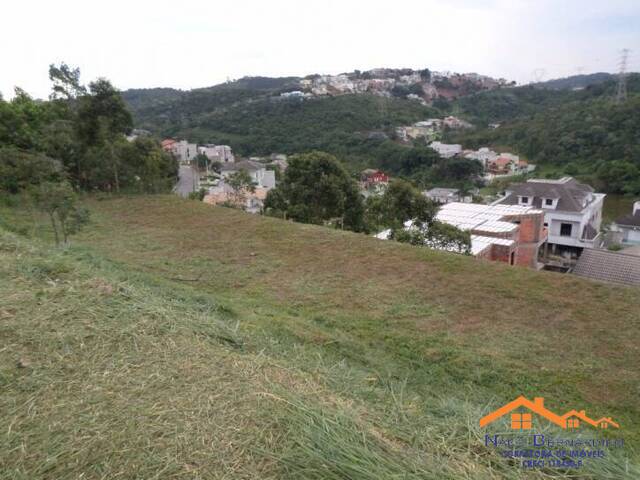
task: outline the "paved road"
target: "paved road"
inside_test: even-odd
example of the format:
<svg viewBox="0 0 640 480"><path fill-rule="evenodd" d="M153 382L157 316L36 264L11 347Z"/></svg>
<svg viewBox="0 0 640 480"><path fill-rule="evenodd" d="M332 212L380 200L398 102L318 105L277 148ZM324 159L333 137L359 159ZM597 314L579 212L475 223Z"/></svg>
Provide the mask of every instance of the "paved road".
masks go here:
<svg viewBox="0 0 640 480"><path fill-rule="evenodd" d="M197 184L198 176L196 171L190 166L180 165L179 170L179 180L177 184L175 189L176 193L183 197L187 197L191 192L195 191Z"/></svg>

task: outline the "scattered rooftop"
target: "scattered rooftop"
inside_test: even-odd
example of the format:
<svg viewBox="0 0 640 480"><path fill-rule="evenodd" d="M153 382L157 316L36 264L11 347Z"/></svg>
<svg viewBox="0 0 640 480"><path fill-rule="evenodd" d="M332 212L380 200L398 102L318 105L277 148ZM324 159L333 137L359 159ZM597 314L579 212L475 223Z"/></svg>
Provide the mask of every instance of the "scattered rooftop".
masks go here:
<svg viewBox="0 0 640 480"><path fill-rule="evenodd" d="M243 161L232 163L226 163L221 166L221 171L238 171L243 169L249 171L249 172L263 169L266 167L261 163L250 160L241 160Z"/></svg>
<svg viewBox="0 0 640 480"><path fill-rule="evenodd" d="M455 226L463 230L474 230L494 233L507 232L511 232L518 228L516 224L503 220L504 217L538 213L542 213L541 210L532 207L515 205L493 205L471 204L455 202L443 205L436 216L437 219L444 222Z"/></svg>
<svg viewBox="0 0 640 480"><path fill-rule="evenodd" d="M507 189L507 193L505 197L498 202L501 204L516 205L519 201L518 197L524 196L533 198L533 206L541 208L543 199L557 199L558 203L555 210L571 212L579 212L583 210L585 202L590 203L594 194L594 190L591 186L579 183L572 177L564 177L558 180L542 179L531 179L524 183L518 183L510 185Z"/></svg>
<svg viewBox="0 0 640 480"><path fill-rule="evenodd" d="M613 251L586 248L578 260L574 268L573 273L579 276L601 281L627 285L640 286L640 256L630 255Z"/></svg>

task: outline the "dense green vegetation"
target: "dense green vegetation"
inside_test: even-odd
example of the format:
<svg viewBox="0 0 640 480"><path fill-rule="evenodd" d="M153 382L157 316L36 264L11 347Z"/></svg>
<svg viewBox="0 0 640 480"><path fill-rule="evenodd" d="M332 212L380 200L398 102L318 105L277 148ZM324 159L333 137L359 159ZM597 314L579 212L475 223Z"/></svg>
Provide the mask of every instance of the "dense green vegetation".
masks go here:
<svg viewBox="0 0 640 480"><path fill-rule="evenodd" d="M377 233L384 229L391 229L390 239L417 245L445 248L450 245L456 245L458 251L465 254L471 248L470 235L452 226L442 224L434 219L438 207L410 183L399 179L393 179L382 195L371 195L364 202L357 185L337 158L324 152L316 151L304 154L298 154L291 157L283 178L277 187L269 191L265 203L266 215L291 219L298 222L332 226L357 232ZM404 230L404 222L409 219L413 220L415 229L410 234Z"/></svg>
<svg viewBox="0 0 640 480"><path fill-rule="evenodd" d="M369 95L348 95L305 100L274 97L274 90L250 90L230 84L208 90L195 90L184 95L178 103L170 102L161 107L140 110L135 113L139 126L169 136L188 138L192 141L230 144L240 155L265 155L275 152L291 154L320 150L333 154L345 163L352 173L367 167L381 168L393 174L412 178L422 186L441 183L470 187L470 179L478 166L469 163L441 159L423 143L413 147L400 145L393 141L395 126L406 125L441 114L436 110L413 101Z"/></svg>
<svg viewBox="0 0 640 480"><path fill-rule="evenodd" d="M478 171L477 166L464 161L442 160L423 144L405 146L394 142L394 127L433 117L453 113L471 121L477 126L475 130L447 137L469 148L490 145L513 150L555 175L575 175L608 192L638 193L638 148L640 79L638 75L629 76L629 100L623 105L614 105L616 83L605 74L572 77L530 86L497 89L463 96L453 101L438 99L431 108L401 98L384 98L366 94L308 99L282 99L279 93L295 88L295 78L272 79L250 78L213 87L185 92L158 90L124 92L138 125L160 135L188 138L192 141L230 144L239 155L264 155L275 152L291 154L322 150L337 156L354 173L365 167L381 168L393 175L409 178L422 187L436 185L469 188ZM496 122L502 125L494 130L484 127ZM572 88L587 86L579 91Z"/></svg>
<svg viewBox="0 0 640 480"><path fill-rule="evenodd" d="M529 87L508 91L483 93L460 101L460 107L474 115L482 115L485 120L503 121L499 129L482 129L451 137L470 147L489 145L507 145L534 163L553 168L556 175L563 174L578 176L598 189L614 193L640 194L640 75L631 75L628 80L629 97L623 104L614 103L615 83L607 82L592 86L580 91L564 92L541 90Z"/></svg>
<svg viewBox="0 0 640 480"><path fill-rule="evenodd" d="M0 100L0 154L1 190L13 193L44 181L61 181L67 179L78 189L115 191L128 190L151 192L165 191L171 188L177 172L177 165L174 159L162 151L157 140L141 137L129 142L125 137L133 127L132 117L118 90L107 79L97 79L86 86L81 84L79 70L62 65L51 65L49 74L52 84L52 93L48 101L35 100L18 87L11 101Z"/></svg>

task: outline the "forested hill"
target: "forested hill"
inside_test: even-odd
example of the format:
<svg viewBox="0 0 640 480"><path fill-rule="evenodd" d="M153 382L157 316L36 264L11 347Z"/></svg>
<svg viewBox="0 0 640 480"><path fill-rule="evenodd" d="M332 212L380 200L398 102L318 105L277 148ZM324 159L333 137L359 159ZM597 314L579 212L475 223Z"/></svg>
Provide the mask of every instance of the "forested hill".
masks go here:
<svg viewBox="0 0 640 480"><path fill-rule="evenodd" d="M482 128L450 138L469 147L488 145L508 146L535 163L547 166L557 175L567 174L581 177L599 189L614 193L640 194L640 75L634 74L628 77L628 99L621 104L615 103L616 82L612 80L577 91L554 91L528 87L480 94L460 100L457 107L481 125L485 122L501 122L498 129Z"/></svg>
<svg viewBox="0 0 640 480"><path fill-rule="evenodd" d="M298 89L300 79L295 77L277 78L256 77L185 92L169 89L129 90L123 94L133 113L136 126L150 130L157 135L187 138L192 141L230 144L240 155L265 155L273 152L290 153L324 150L334 154L354 169L367 166L383 168L393 174L409 176L424 186L436 183L452 186L467 182L469 172L456 162L440 162L425 145L411 148L397 144L393 139L394 127L408 124L431 117L453 114L471 121L476 127L473 131L448 138L469 148L487 145L508 148L545 167L542 171L554 175L578 175L598 188L611 192L640 193L640 146L640 75L630 75L628 79L628 101L621 105L615 105L616 82L604 73L565 78L535 85L498 88L449 100L438 98L430 108L411 100L362 94L304 98L281 98L281 93ZM489 123L501 123L500 129L488 129Z"/></svg>
<svg viewBox="0 0 640 480"><path fill-rule="evenodd" d="M238 154L246 156L265 155L275 152L290 154L318 150L326 151L337 156L354 170L371 166L383 168L394 174L413 176L428 168L437 160L437 156L425 146L414 149L399 145L392 140L396 126L410 124L430 117L442 115L443 111L422 105L418 102L399 98L389 98L367 94L330 96L300 99L280 97L280 93L289 91L297 84L294 78L273 79L254 78L203 89L181 92L173 99L163 91L161 95L156 95L157 90L127 91L123 95L132 110L137 127L147 129L158 135L186 138L193 142L230 144Z"/></svg>
<svg viewBox="0 0 640 480"><path fill-rule="evenodd" d="M609 81L615 77L612 74L604 72L597 72L599 73L583 74L549 80L534 84L535 87L541 88L561 90L582 89L591 85L595 85Z"/></svg>

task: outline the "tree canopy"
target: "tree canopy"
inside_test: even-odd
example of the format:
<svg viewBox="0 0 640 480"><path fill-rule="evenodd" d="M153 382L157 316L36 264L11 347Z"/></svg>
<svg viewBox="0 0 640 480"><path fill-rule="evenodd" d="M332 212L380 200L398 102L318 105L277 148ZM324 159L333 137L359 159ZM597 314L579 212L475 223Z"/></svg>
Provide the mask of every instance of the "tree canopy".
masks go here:
<svg viewBox="0 0 640 480"><path fill-rule="evenodd" d="M290 218L303 223L323 224L332 220L337 221L345 228L357 231L363 230L363 202L357 185L339 161L332 155L318 151L292 156L282 182L268 194L265 204L265 208L283 212Z"/></svg>

